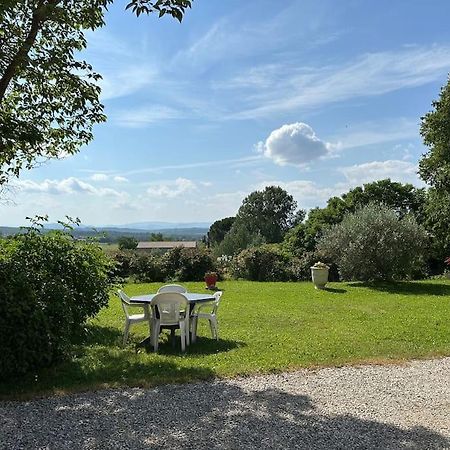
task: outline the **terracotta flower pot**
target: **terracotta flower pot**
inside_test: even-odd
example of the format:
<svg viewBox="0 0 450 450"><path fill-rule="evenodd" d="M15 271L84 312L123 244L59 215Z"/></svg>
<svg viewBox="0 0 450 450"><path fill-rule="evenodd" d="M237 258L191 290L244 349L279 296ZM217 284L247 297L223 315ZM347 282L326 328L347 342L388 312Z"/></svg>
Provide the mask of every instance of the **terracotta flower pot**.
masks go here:
<svg viewBox="0 0 450 450"><path fill-rule="evenodd" d="M217 274L207 274L209 275L205 275L205 282L208 289L215 289L217 280L218 278Z"/></svg>

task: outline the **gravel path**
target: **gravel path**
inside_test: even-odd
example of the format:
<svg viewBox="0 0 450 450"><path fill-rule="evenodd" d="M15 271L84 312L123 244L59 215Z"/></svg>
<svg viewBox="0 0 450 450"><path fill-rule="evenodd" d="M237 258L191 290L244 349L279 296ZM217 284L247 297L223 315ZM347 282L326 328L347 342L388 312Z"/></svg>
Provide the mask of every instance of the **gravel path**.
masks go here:
<svg viewBox="0 0 450 450"><path fill-rule="evenodd" d="M338 448L385 449L450 449L450 357L440 360L416 361L403 366L369 366L336 368L174 386L163 386L148 390L133 388L86 393L27 402L0 402L0 448L15 449L147 449L151 448L184 449L250 449L277 448L334 449Z"/></svg>

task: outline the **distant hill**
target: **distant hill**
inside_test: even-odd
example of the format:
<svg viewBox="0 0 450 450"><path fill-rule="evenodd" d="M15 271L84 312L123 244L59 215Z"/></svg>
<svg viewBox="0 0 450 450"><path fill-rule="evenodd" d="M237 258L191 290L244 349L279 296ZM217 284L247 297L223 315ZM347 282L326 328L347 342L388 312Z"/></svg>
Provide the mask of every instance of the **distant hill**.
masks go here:
<svg viewBox="0 0 450 450"><path fill-rule="evenodd" d="M122 236L127 236L134 237L139 240L147 240L152 233L161 233L165 236L173 240L201 240L208 231L210 224L198 223L187 223L149 222L115 226L95 227L84 225L75 228L72 232L74 236L79 238L96 237L102 242L116 242ZM18 233L24 230L17 227L8 227L0 226L0 235L5 236ZM63 228L60 224L52 224L46 224L44 231L48 231ZM155 227L159 224L160 228Z"/></svg>
<svg viewBox="0 0 450 450"><path fill-rule="evenodd" d="M180 223L162 222L139 222L137 223L133 223L121 225L108 225L104 228L124 229L145 230L153 231L157 230L159 231L163 230L190 229L197 228L204 229L209 229L211 223L207 222L189 222L185 223L181 222Z"/></svg>

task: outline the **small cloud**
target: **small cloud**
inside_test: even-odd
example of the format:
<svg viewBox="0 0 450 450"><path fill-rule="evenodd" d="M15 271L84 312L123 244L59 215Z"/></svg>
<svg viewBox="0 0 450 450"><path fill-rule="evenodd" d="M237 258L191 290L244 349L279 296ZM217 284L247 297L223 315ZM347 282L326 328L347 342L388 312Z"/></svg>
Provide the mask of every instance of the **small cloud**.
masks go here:
<svg viewBox="0 0 450 450"><path fill-rule="evenodd" d="M303 166L312 161L329 155L332 148L331 144L318 138L313 129L305 123L298 122L291 124L287 124L271 132L265 143L259 142L256 146L257 151L264 154L267 158L272 159L275 164L283 166L286 165Z"/></svg>
<svg viewBox="0 0 450 450"><path fill-rule="evenodd" d="M124 183L129 182L129 179L125 177L121 176L116 176L112 179L116 182L119 183Z"/></svg>
<svg viewBox="0 0 450 450"><path fill-rule="evenodd" d="M387 160L385 161L375 161L341 168L340 170L351 185L359 185L370 182L383 179L390 178L395 181L412 183L417 185L422 184L417 175L417 165L407 161L401 160Z"/></svg>
<svg viewBox="0 0 450 450"><path fill-rule="evenodd" d="M196 184L191 180L184 178L177 178L176 180L153 185L147 189L147 194L153 197L157 197L174 198L186 193L195 191L197 188Z"/></svg>
<svg viewBox="0 0 450 450"><path fill-rule="evenodd" d="M212 186L212 183L208 181L203 181L199 183L201 186L208 187Z"/></svg>
<svg viewBox="0 0 450 450"><path fill-rule="evenodd" d="M90 179L94 181L104 181L108 180L108 175L107 175L103 173L96 173L92 175L91 175Z"/></svg>

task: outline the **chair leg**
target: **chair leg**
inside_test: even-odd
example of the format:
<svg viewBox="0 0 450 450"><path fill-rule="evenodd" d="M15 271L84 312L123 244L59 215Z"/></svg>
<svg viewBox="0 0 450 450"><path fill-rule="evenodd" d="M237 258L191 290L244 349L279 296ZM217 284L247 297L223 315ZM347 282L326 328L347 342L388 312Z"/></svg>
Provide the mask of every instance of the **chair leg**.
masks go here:
<svg viewBox="0 0 450 450"><path fill-rule="evenodd" d="M152 335L151 333L152 339L152 343L154 350L155 354L158 350L159 338L160 325L158 320L157 320L152 323Z"/></svg>
<svg viewBox="0 0 450 450"><path fill-rule="evenodd" d="M217 320L215 317L211 317L209 321L210 323L211 333L213 338L217 340L218 340L218 325Z"/></svg>
<svg viewBox="0 0 450 450"><path fill-rule="evenodd" d="M122 345L125 346L127 342L129 333L130 323L128 320L126 320L123 339Z"/></svg>
<svg viewBox="0 0 450 450"><path fill-rule="evenodd" d="M180 329L181 345L181 349L183 353L186 349L186 330L185 323L181 322L180 325Z"/></svg>
<svg viewBox="0 0 450 450"><path fill-rule="evenodd" d="M189 346L190 344L190 323L189 319L186 319L185 324L185 332L186 346Z"/></svg>
<svg viewBox="0 0 450 450"><path fill-rule="evenodd" d="M191 327L192 339L192 343L195 343L197 339L197 331L198 321L197 317L193 317L191 321Z"/></svg>

